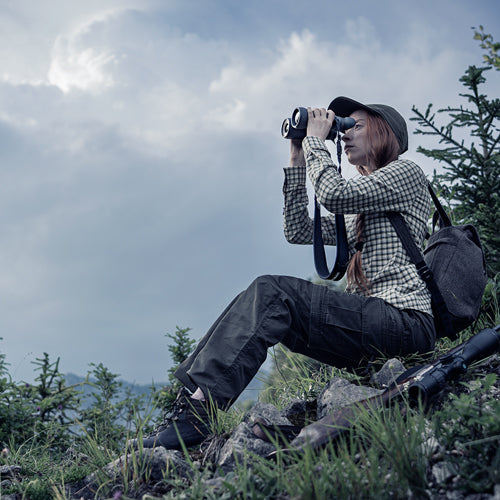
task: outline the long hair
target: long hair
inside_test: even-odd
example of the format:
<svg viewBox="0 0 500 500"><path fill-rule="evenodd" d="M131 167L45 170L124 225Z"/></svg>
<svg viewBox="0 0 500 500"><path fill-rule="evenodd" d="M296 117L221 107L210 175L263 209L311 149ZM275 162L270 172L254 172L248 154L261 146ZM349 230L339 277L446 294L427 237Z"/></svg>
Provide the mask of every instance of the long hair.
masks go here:
<svg viewBox="0 0 500 500"><path fill-rule="evenodd" d="M399 154L399 144L395 135L385 120L379 116L368 112L366 122L366 133L369 146L369 150L367 154L367 163L372 163L378 169L385 166L398 158ZM362 267L362 252L364 244L363 234L364 230L365 214L360 212L356 219L356 242L355 247L356 251L349 264L347 271L347 281L349 290L353 290L355 285L362 290L365 295L369 295L370 291L370 283L365 274Z"/></svg>

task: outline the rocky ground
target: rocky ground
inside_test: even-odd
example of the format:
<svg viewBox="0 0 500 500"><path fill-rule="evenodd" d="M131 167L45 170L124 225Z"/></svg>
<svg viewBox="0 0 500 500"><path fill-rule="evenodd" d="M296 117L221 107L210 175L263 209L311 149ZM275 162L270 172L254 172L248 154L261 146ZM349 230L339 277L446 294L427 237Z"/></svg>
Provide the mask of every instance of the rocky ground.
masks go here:
<svg viewBox="0 0 500 500"><path fill-rule="evenodd" d="M228 474L234 471L236 461L243 458L243 454L249 451L264 458L275 451L275 445L258 437L255 426L256 420L270 424L290 426L303 425L306 419L318 419L352 403L383 392L384 388L405 369L398 360L390 360L374 378L369 386L360 386L338 377L334 377L315 401L295 401L282 411L269 404L258 403L247 413L242 422L230 434L209 439L200 447L192 450L189 462L183 453L158 447L152 450L134 451L119 458L101 470L89 475L81 483L65 485L68 498L83 499L101 498L97 492L104 477L109 487L108 494L103 498L120 498L125 474L134 474L134 485L141 485L130 489L126 497L131 498L130 490L134 492L132 498L160 497L167 492L168 487L164 480L165 471L173 471L180 477L188 478L195 470L210 469L214 473L203 479L207 487L216 492L222 483L221 473ZM464 450L444 449L431 433L425 438L432 449L428 463L429 497L445 500L456 500L464 498L471 500L493 499L500 500L500 483L491 492L478 494L465 494L460 488L460 474L456 466L456 459ZM496 381L482 397L492 400L500 400L500 356L492 357L470 368L463 380L471 381L491 373L498 375ZM447 404L449 394L467 393L471 388L462 383L446 384L444 389L432 403L432 410L438 410ZM15 466L3 466L0 471L3 489L7 486L9 481L22 480L22 470ZM86 456L68 449L67 461L85 463ZM4 496L4 500L19 500L15 495ZM137 480L143 470L144 476ZM141 468L141 463L148 466Z"/></svg>

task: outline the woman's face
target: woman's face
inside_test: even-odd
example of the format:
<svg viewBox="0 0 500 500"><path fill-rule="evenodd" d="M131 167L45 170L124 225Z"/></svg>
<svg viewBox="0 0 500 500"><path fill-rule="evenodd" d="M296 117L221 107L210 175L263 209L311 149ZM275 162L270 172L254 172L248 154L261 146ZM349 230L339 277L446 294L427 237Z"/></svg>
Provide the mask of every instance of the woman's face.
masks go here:
<svg viewBox="0 0 500 500"><path fill-rule="evenodd" d="M342 138L345 144L344 147L344 151L350 163L356 166L359 172L365 175L375 170L375 166L371 165L369 158L370 147L367 136L366 129L367 113L362 110L354 111L350 116L355 120L355 125L344 134Z"/></svg>

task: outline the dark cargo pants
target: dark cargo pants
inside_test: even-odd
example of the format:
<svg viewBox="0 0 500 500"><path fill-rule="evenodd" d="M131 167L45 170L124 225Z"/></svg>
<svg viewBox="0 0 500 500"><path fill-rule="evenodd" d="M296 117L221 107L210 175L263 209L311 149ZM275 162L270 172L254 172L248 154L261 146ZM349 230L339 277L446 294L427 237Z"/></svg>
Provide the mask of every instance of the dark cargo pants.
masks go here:
<svg viewBox="0 0 500 500"><path fill-rule="evenodd" d="M266 359L268 348L280 342L293 351L303 354L327 364L339 367L354 367L373 356L382 353L390 356L429 351L434 348L435 332L432 317L424 313L408 310L402 311L377 298L343 293L301 279L285 276L261 276L231 302L200 342L194 352L176 369L175 376L192 391L199 387L220 405L225 406L235 401L257 372Z"/></svg>

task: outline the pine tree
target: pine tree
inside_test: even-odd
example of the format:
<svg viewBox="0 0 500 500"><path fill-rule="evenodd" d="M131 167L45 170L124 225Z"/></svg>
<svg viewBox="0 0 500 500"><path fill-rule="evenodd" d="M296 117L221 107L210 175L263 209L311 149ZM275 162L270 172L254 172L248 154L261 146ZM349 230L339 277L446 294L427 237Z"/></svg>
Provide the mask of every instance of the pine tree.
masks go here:
<svg viewBox="0 0 500 500"><path fill-rule="evenodd" d="M174 374L179 365L191 354L195 347L196 341L190 338L189 333L192 328L180 328L178 325L174 334L167 333L164 335L173 342L168 347L171 357L173 365L168 371L168 378L170 383L166 386L156 391L153 396L156 405L163 410L166 415L172 408L177 396L178 391L182 386L181 382L176 378Z"/></svg>
<svg viewBox="0 0 500 500"><path fill-rule="evenodd" d="M481 32L475 32L475 38L482 41L481 47L487 50L486 60L494 65L479 67L471 64L459 80L467 90L459 95L467 101L467 105L462 105L458 108L448 107L433 112L431 103L423 114L414 105L413 110L416 116L410 119L417 122L420 127L414 133L435 136L444 147L437 149L428 149L419 146L417 151L443 164L444 173L434 175L434 184L450 203L455 221L461 223L472 223L479 230L487 261L488 275L492 278L500 274L500 233L499 229L500 211L500 136L499 130L500 98L489 99L481 90L486 81L486 73L494 67L500 69L498 54L500 44L494 43L491 35L485 35L481 26ZM449 122L442 127L436 123L436 115L447 116Z"/></svg>
<svg viewBox="0 0 500 500"><path fill-rule="evenodd" d="M484 28L480 24L479 31L475 30L474 39L481 41L480 47L484 49L487 53L483 55L483 59L485 60L486 64L493 66L498 70L500 70L500 42L494 42L491 34L484 33Z"/></svg>

